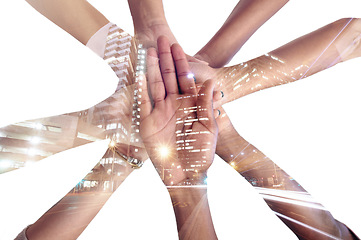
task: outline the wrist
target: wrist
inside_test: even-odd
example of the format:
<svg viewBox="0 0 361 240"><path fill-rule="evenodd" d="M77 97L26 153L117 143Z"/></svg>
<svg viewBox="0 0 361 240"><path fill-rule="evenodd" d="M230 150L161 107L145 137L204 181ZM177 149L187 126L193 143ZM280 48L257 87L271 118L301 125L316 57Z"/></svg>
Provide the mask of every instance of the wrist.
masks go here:
<svg viewBox="0 0 361 240"><path fill-rule="evenodd" d="M205 172L201 172L200 170L194 169L185 169L187 172L185 178L178 182L178 186L190 187L195 186L201 186L205 188L207 187L207 173Z"/></svg>
<svg viewBox="0 0 361 240"><path fill-rule="evenodd" d="M207 193L207 187L183 187L181 188L169 188L168 190L171 197L176 218L177 222L177 227L178 231L179 239L217 239L213 224L208 202Z"/></svg>
<svg viewBox="0 0 361 240"><path fill-rule="evenodd" d="M233 66L220 68L217 69L217 85L221 85L220 90L224 93L224 97L222 99L222 105L244 96L250 94L253 89L250 85L254 83L249 80L251 78L246 79L249 73L249 67L244 67L248 64L241 64Z"/></svg>
<svg viewBox="0 0 361 240"><path fill-rule="evenodd" d="M151 29L155 26L160 25L168 25L165 16L162 1L156 0L128 0L128 2L133 20L134 26L136 31L140 30Z"/></svg>
<svg viewBox="0 0 361 240"><path fill-rule="evenodd" d="M169 27L167 22L165 18L155 17L147 17L143 20L139 21L134 21L135 34L146 33L150 33L153 35L159 31L158 29L162 28L162 29L166 28L168 29Z"/></svg>
<svg viewBox="0 0 361 240"><path fill-rule="evenodd" d="M135 33L135 37L147 48L152 47L156 47L157 45L157 41L158 37L162 36L167 36L169 40L170 44L172 44L177 43L177 42L168 25L166 21L155 19L150 20L152 21L147 21L146 25L142 23L140 24L134 23Z"/></svg>
<svg viewBox="0 0 361 240"><path fill-rule="evenodd" d="M175 186L167 187L168 193L169 193L173 203L176 202L186 202L195 204L199 202L203 197L207 196L207 185L205 185L200 187L184 186Z"/></svg>
<svg viewBox="0 0 361 240"><path fill-rule="evenodd" d="M229 126L225 128L219 133L218 138L216 150L216 154L225 161L227 162L231 162L239 153L242 149L246 147L243 143L245 142L243 138L239 135L233 127L234 126Z"/></svg>

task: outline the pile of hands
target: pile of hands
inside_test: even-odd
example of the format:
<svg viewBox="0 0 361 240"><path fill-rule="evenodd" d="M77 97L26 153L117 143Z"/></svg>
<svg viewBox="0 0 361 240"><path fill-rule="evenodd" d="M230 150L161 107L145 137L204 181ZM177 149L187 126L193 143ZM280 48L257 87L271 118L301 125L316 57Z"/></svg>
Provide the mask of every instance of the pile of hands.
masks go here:
<svg viewBox="0 0 361 240"><path fill-rule="evenodd" d="M207 170L213 162L217 142L218 130L216 119L219 111L213 109L214 81L210 79L196 85L187 57L178 43L171 44L166 36L160 36L157 41L157 50L152 47L148 49L147 58L147 77L140 76L138 82L140 118L140 134L147 152L157 170L166 169L171 173L165 177L163 173L162 179L165 185L204 184ZM192 165L197 165L197 169L186 169Z"/></svg>
<svg viewBox="0 0 361 240"><path fill-rule="evenodd" d="M176 40L164 17L158 16L152 19L133 16L135 31L135 39L147 49L147 73L141 79L137 86L139 92L140 126L140 135L146 151L131 151L132 147L128 148L132 156L143 161L149 157L157 170L166 186L187 184L192 185L205 184L206 173L213 161L217 143L218 132L232 125L221 105L227 101L226 93L217 86L216 81L219 69L211 66L214 62L208 56L206 47L198 52L194 57L186 54ZM185 170L189 165L197 165L197 172ZM172 173L165 177L161 169L166 169Z"/></svg>

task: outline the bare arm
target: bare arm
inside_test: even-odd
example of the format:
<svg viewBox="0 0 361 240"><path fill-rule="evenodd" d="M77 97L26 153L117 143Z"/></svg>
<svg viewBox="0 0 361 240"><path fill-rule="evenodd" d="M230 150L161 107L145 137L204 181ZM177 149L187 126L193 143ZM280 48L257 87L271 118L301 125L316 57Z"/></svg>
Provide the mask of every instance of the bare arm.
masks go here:
<svg viewBox="0 0 361 240"><path fill-rule="evenodd" d="M279 167L261 151L241 137L233 126L225 111L221 109L221 115L216 119L219 127L219 132L216 153L225 161L254 186L263 191L270 188L270 191L276 198L269 198L265 197L265 201L280 219L287 222L287 226L300 238L313 239L330 239L331 236L336 239L355 239L354 236L344 224L336 220L329 211L322 207L317 209L311 206L304 206L300 204L299 194L288 195L291 201L281 200L277 199L277 194L297 192L308 195L304 188ZM303 224L310 227L305 228L299 227ZM271 184L268 179L272 180Z"/></svg>
<svg viewBox="0 0 361 240"><path fill-rule="evenodd" d="M299 38L267 54L238 65L223 68L215 69L199 64L192 64L193 70L196 74L197 80L203 81L203 77L198 77L197 72L202 73L198 76L209 74L206 76L217 79L216 88L224 92L225 96L222 100L222 104L228 102L257 91L275 86L284 84L302 79L344 61L361 56L361 19L342 19L337 21Z"/></svg>
<svg viewBox="0 0 361 240"><path fill-rule="evenodd" d="M177 226L179 238L183 240L188 239L188 240L195 239L217 239L216 234L214 229L207 196L207 187L205 186L202 188L194 188L190 187L180 188L168 188L168 191L171 197L173 203L173 207L177 220Z"/></svg>
<svg viewBox="0 0 361 240"><path fill-rule="evenodd" d="M117 131L118 138L116 146L111 146L106 156L108 159L112 158L112 162L115 162L114 155L108 153L114 148L125 157L133 157L144 160L145 156L135 156L146 152L137 147L129 146L131 139L120 129L119 125L122 125L122 130L126 128L129 133L131 132L131 116L134 92L133 83L133 78L126 75L120 70L116 64L112 64L113 68L116 72L122 87L117 89L115 93L107 99L98 105L84 111L70 114L77 119L81 116L89 116L92 120L80 125L84 122L79 120L80 130L90 136L106 138L104 133L107 129L109 122L118 127ZM103 206L111 194L100 191L89 195L73 194L69 194L62 199L27 229L26 234L30 240L53 239L76 239L92 220ZM47 1L42 4L40 2L34 2L34 7L55 23L70 33L80 41L85 44L92 35L101 27L108 22L105 18L85 1L74 1L75 6L69 1L64 1L61 6L52 5L52 1ZM113 191L133 170L130 164L120 167L121 172L116 172L111 168L111 180L114 185ZM122 34L123 38L117 38L115 44L128 46L127 41L130 43L133 41L129 35ZM129 48L114 57L121 59L128 55L135 50L131 48L134 44L129 44ZM130 68L130 62L125 62L118 61L122 68ZM75 142L80 145L88 142L80 139ZM94 111L99 105L102 110L101 112ZM131 55L128 60L135 61ZM104 110L104 103L109 106ZM99 39L105 41L110 38ZM75 147L71 145L66 148ZM113 56L108 54L108 58ZM117 135L113 131L113 136ZM117 161L121 157L117 156ZM116 173L121 173L120 177ZM73 135L77 136L76 131ZM122 32L119 28L117 31ZM117 113L113 109L117 109ZM73 207L69 209L69 205Z"/></svg>
<svg viewBox="0 0 361 240"><path fill-rule="evenodd" d="M187 208L183 208L178 205L173 205L177 221L179 239L217 239L212 222L207 197L207 186L205 180L208 168L213 161L218 130L216 122L213 114L212 101L213 81L206 81L198 94L196 90L194 80L188 76L190 70L184 53L177 43L170 47L169 42L164 36L158 39L158 56L155 49L149 49L147 66L148 74L147 80L149 84L150 95L148 93L146 80L141 77L139 86L142 94L140 108L140 132L149 156L164 183L167 187L173 202L188 202ZM154 99L154 108L150 102L150 96Z"/></svg>
<svg viewBox="0 0 361 240"><path fill-rule="evenodd" d="M167 36L171 44L175 43L177 42L168 25L165 15L162 0L128 0L128 4L130 9L133 21L135 32L135 37L139 39L144 44L149 47L156 47L156 42L158 37L162 35Z"/></svg>
<svg viewBox="0 0 361 240"><path fill-rule="evenodd" d="M256 31L260 27L280 9L289 1L287 0L240 0L228 18L223 25L213 37L196 55L196 57L209 63L213 67L221 67L228 63L244 44Z"/></svg>
<svg viewBox="0 0 361 240"><path fill-rule="evenodd" d="M61 240L68 239L77 239L102 207L111 195L110 193L103 193L99 192L97 193L93 193L86 195L72 194L68 194L55 205L40 218L33 225L29 226L26 232L27 238L30 240L57 239Z"/></svg>
<svg viewBox="0 0 361 240"><path fill-rule="evenodd" d="M83 44L85 45L88 41L92 35L109 22L104 16L85 0L60 0L62 1L54 0L26 0L29 4L46 17L71 35Z"/></svg>

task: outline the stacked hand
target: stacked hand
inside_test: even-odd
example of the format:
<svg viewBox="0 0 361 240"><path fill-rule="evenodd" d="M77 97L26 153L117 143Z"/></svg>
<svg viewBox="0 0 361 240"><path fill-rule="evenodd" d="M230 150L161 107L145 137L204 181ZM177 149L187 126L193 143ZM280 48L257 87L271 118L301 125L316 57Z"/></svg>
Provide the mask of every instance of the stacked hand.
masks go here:
<svg viewBox="0 0 361 240"><path fill-rule="evenodd" d="M148 64L147 68L148 72L147 80L149 84L150 97L148 94L147 84L144 78L139 82L139 88L141 93L140 116L140 130L143 142L150 158L157 169L162 172L161 177L166 185L175 185L187 183L194 184L202 183L202 180L205 176L207 170L213 161L218 131L216 122L213 113L212 99L214 82L210 80L205 82L198 92L185 55L181 47L177 44L170 45L166 37L160 37L158 40L158 54L154 48L148 49ZM198 165L197 169L192 169L191 165ZM167 176L163 173L166 169ZM154 108L152 105L152 100L154 103Z"/></svg>

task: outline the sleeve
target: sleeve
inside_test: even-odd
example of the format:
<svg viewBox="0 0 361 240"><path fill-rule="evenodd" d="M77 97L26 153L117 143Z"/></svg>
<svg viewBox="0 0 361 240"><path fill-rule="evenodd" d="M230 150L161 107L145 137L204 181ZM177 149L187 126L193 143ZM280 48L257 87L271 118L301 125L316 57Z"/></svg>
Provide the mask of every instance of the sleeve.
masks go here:
<svg viewBox="0 0 361 240"><path fill-rule="evenodd" d="M111 26L115 24L112 23L110 22L104 26L97 31L88 41L86 45L89 48L102 58L104 58L104 54L107 41L108 33Z"/></svg>

